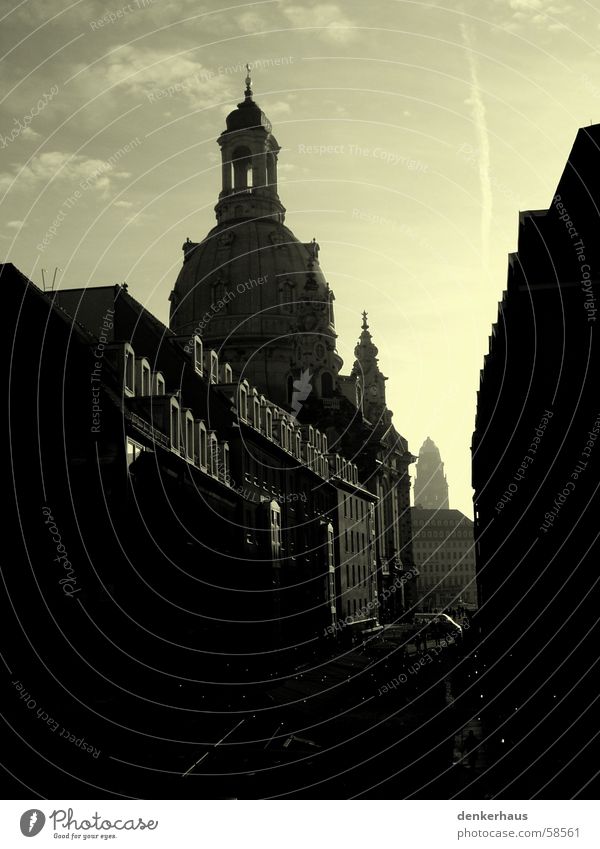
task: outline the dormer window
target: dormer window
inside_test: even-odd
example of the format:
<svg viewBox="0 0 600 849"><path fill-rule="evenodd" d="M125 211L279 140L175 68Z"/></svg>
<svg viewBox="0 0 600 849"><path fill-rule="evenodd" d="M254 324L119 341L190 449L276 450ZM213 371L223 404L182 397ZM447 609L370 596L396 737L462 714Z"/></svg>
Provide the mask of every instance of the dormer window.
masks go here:
<svg viewBox="0 0 600 849"><path fill-rule="evenodd" d="M210 350L209 355L209 377L210 383L214 384L218 384L219 374L219 358L217 352L213 350Z"/></svg>
<svg viewBox="0 0 600 849"><path fill-rule="evenodd" d="M211 432L209 439L209 473L214 477L218 477L219 469L219 449L217 437L215 433Z"/></svg>
<svg viewBox="0 0 600 849"><path fill-rule="evenodd" d="M190 462L194 462L195 443L194 432L194 418L191 411L187 410L185 414L185 449L186 457Z"/></svg>
<svg viewBox="0 0 600 849"><path fill-rule="evenodd" d="M203 343L200 337L194 334L193 340L194 368L197 374L203 376L204 372L203 363Z"/></svg>
<svg viewBox="0 0 600 849"><path fill-rule="evenodd" d="M222 478L223 482L229 485L231 484L230 480L229 463L229 446L227 442L222 442Z"/></svg>
<svg viewBox="0 0 600 849"><path fill-rule="evenodd" d="M223 383L229 384L233 382L233 374L231 366L229 363L225 363L223 367Z"/></svg>
<svg viewBox="0 0 600 849"><path fill-rule="evenodd" d="M180 453L181 431L180 408L179 403L176 398L172 398L170 402L170 440L171 448L175 453Z"/></svg>
<svg viewBox="0 0 600 849"><path fill-rule="evenodd" d="M295 438L295 454L297 458L301 459L302 453L302 444L301 433L297 430Z"/></svg>
<svg viewBox="0 0 600 849"><path fill-rule="evenodd" d="M137 389L137 394L141 396L147 396L151 394L151 371L149 362L145 357L137 359L136 366L135 385Z"/></svg>
<svg viewBox="0 0 600 849"><path fill-rule="evenodd" d="M316 450L320 452L321 450L321 435L320 431L317 430L315 434L315 446Z"/></svg>
<svg viewBox="0 0 600 849"><path fill-rule="evenodd" d="M253 393L253 424L256 429L260 431L261 429L261 405L256 388Z"/></svg>
<svg viewBox="0 0 600 849"><path fill-rule="evenodd" d="M247 422L248 420L248 389L249 389L247 381L244 381L239 384L238 391L238 415L242 421Z"/></svg>
<svg viewBox="0 0 600 849"><path fill-rule="evenodd" d="M203 421L197 421L198 446L199 464L202 471L207 471L208 465L208 436L206 427Z"/></svg>
<svg viewBox="0 0 600 849"><path fill-rule="evenodd" d="M328 453L328 440L326 435L322 433L322 438L321 440L323 453L326 454Z"/></svg>
<svg viewBox="0 0 600 849"><path fill-rule="evenodd" d="M272 411L268 406L265 411L265 433L268 439L273 439L272 428L272 420L273 418Z"/></svg>
<svg viewBox="0 0 600 849"><path fill-rule="evenodd" d="M152 394L157 396L160 395L164 395L166 391L166 387L164 377L161 372L155 372L152 376Z"/></svg>
<svg viewBox="0 0 600 849"><path fill-rule="evenodd" d="M124 393L126 396L131 397L135 394L135 353L132 347L126 342L124 353Z"/></svg>

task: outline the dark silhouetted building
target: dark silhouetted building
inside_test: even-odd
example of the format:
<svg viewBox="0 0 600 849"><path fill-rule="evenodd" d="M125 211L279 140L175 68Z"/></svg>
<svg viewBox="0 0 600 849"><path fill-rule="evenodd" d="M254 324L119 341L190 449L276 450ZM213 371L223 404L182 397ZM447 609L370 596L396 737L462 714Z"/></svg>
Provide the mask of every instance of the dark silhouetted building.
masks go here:
<svg viewBox="0 0 600 849"><path fill-rule="evenodd" d="M417 462L414 489L414 506L429 509L447 508L449 504L449 498L448 485L444 471L444 467L439 450L433 441L428 436L420 449Z"/></svg>
<svg viewBox="0 0 600 849"><path fill-rule="evenodd" d="M600 352L597 338L600 254L600 125L580 129L549 209L520 212L517 252L509 256L508 277L482 370L472 451L479 610L475 617L481 636L480 656L485 663L479 683L498 747L502 738L506 753L507 794L571 795L582 790L597 771L597 759L585 756L591 739L597 732L598 665L600 639L598 578L600 494Z"/></svg>

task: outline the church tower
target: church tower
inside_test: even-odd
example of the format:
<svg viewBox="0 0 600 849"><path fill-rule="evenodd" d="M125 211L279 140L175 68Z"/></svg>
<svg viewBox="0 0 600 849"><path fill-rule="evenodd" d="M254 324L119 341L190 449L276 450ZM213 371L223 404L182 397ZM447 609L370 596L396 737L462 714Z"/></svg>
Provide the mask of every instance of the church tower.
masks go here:
<svg viewBox="0 0 600 849"><path fill-rule="evenodd" d="M277 159L280 148L272 132L271 123L253 99L249 66L247 66L246 86L244 99L226 119L226 129L217 140L221 149L222 169L222 187L215 210L218 223L225 223L247 217L269 218L280 223L284 222L285 210L279 199L277 189Z"/></svg>
<svg viewBox="0 0 600 849"><path fill-rule="evenodd" d="M385 383L387 379L381 372L378 365L378 349L373 342L367 319L367 313L363 311L362 331L354 352L356 358L352 372L357 384L357 396L362 399L363 414L367 420L373 424L389 423L392 413L387 409Z"/></svg>
<svg viewBox="0 0 600 849"><path fill-rule="evenodd" d="M427 509L449 509L449 496L448 485L444 471L444 467L439 450L433 441L428 436L420 450L416 470L416 474L414 486L414 500L415 506Z"/></svg>
<svg viewBox="0 0 600 849"><path fill-rule="evenodd" d="M295 381L302 380L312 399L331 398L338 392L338 375L343 363L337 352L333 308L334 295L319 265L319 246L314 238L304 244L285 225L285 210L279 198L277 184L277 162L280 149L267 116L254 101L249 69L243 101L226 117L226 128L217 139L221 152L221 189L215 209L217 224L201 242L185 241L183 265L170 296L170 326L179 336L201 335L205 347L217 350L221 360L231 363L235 380L244 379L281 406L291 408Z"/></svg>

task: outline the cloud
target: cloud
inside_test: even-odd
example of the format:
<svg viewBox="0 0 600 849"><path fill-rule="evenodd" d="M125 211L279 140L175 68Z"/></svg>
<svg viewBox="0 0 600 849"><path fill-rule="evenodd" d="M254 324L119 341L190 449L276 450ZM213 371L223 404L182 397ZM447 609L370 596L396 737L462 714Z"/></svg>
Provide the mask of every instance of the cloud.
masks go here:
<svg viewBox="0 0 600 849"><path fill-rule="evenodd" d="M346 16L338 4L322 3L311 7L295 5L285 6L281 9L283 13L293 25L299 27L319 27L318 35L322 40L339 44L349 43L356 40L357 35L355 22Z"/></svg>
<svg viewBox="0 0 600 849"><path fill-rule="evenodd" d="M12 220L7 222L6 226L9 228L19 230L23 227L26 226L25 222L21 220Z"/></svg>
<svg viewBox="0 0 600 849"><path fill-rule="evenodd" d="M113 178L124 179L130 176L129 172L116 170L105 160L89 158L58 151L53 151L34 156L26 165L13 164L9 170L0 172L0 189L6 190L11 188L31 190L54 181L69 181L74 182L87 181L86 189L101 190L105 196Z"/></svg>
<svg viewBox="0 0 600 849"><path fill-rule="evenodd" d="M162 49L143 48L135 45L121 45L96 68L94 76L100 79L104 86L119 87L130 94L148 97L151 102L173 97L184 97L192 106L200 108L216 103L228 97L228 82L223 75L195 60L191 53L181 55ZM92 75L85 75L87 80Z"/></svg>
<svg viewBox="0 0 600 849"><path fill-rule="evenodd" d="M277 101L272 103L267 103L264 108L264 110L268 116L274 115L273 116L291 113L291 105L286 101Z"/></svg>
<svg viewBox="0 0 600 849"><path fill-rule="evenodd" d="M531 25L539 28L543 27L551 31L566 29L566 25L558 19L562 16L573 13L573 6L563 0L508 0L508 6L512 13L510 20L505 24L508 29L516 30L522 26Z"/></svg>
<svg viewBox="0 0 600 849"><path fill-rule="evenodd" d="M40 138L40 134L32 129L29 125L21 132L21 138L28 139Z"/></svg>
<svg viewBox="0 0 600 849"><path fill-rule="evenodd" d="M240 15L238 21L240 28L247 33L253 33L262 32L266 26L264 18L255 12L250 11Z"/></svg>
<svg viewBox="0 0 600 849"><path fill-rule="evenodd" d="M122 200L118 200L120 201L115 201L113 205L117 208L129 209L133 207L133 203L128 201Z"/></svg>

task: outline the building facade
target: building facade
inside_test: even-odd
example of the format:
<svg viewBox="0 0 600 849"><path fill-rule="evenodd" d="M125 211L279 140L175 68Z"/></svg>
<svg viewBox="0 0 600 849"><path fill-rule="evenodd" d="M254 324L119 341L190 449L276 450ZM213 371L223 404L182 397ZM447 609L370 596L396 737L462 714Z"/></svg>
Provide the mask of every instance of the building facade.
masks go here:
<svg viewBox="0 0 600 849"><path fill-rule="evenodd" d="M477 605L476 569L473 521L457 510L449 509L429 510L414 506L412 510L413 544L415 562L418 572L419 610L437 612L447 610L475 610Z"/></svg>
<svg viewBox="0 0 600 849"><path fill-rule="evenodd" d="M598 237L600 125L580 129L549 208L519 213L518 250L509 256L508 277L481 374L472 455L479 610L476 617L483 639L481 650L491 674L484 680L487 695L502 692L511 718L506 730L525 747L520 759L544 776L569 775L568 760L589 741L590 725L583 712L600 693L594 667L598 657L598 530L600 462L598 385L600 354L597 337L599 245Z"/></svg>
<svg viewBox="0 0 600 849"><path fill-rule="evenodd" d="M359 470L355 485L363 488L379 501L375 514L375 557L365 550L364 561L376 568L380 618L392 622L412 606L414 593L404 575L413 575L409 466L414 460L403 437L395 430L385 396L385 377L381 372L365 314L351 374L342 374L343 363L337 352L333 292L321 268L317 241L301 242L285 225L285 210L279 198L277 186L278 145L270 121L254 101L249 77L243 102L226 118L226 128L218 140L222 158L222 186L215 209L217 224L200 243L188 240L183 246L184 262L171 295L170 327L178 335L197 334L231 364L235 380L246 380L305 426L317 428L325 435L331 468L336 469L336 453L351 458ZM386 593L390 585L399 586L398 593Z"/></svg>

